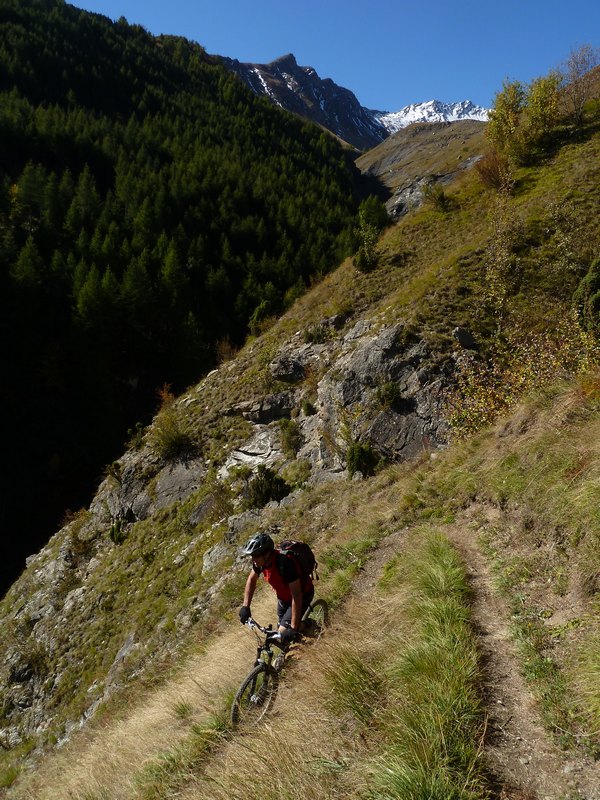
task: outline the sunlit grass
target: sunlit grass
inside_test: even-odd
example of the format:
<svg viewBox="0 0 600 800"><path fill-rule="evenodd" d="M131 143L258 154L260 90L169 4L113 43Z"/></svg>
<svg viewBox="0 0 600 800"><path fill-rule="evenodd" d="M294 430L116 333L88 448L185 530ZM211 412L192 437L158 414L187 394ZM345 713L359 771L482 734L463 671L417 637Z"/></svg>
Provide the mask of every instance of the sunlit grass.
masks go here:
<svg viewBox="0 0 600 800"><path fill-rule="evenodd" d="M463 567L456 553L445 539L434 531L424 531L411 537L413 547L406 558L396 561L397 583L403 586L407 624L405 636L396 644L394 657L387 668L389 691L383 716L385 743L372 768L372 783L367 796L381 800L390 798L478 798L487 796L482 755L484 726L479 694L480 675L474 638L469 625L468 590ZM393 581L388 573L386 584L388 592Z"/></svg>

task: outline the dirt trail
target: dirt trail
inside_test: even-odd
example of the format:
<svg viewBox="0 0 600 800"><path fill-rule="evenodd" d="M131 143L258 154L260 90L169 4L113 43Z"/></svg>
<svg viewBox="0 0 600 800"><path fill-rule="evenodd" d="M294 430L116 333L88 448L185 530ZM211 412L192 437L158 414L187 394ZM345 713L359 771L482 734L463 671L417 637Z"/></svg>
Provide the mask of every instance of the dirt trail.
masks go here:
<svg viewBox="0 0 600 800"><path fill-rule="evenodd" d="M473 594L472 619L481 654L484 673L484 701L487 718L487 729L485 757L495 784L495 795L501 800L600 800L600 764L589 758L562 751L554 742L540 721L537 704L520 673L519 660L510 631L510 609L494 587L490 569L476 542L477 534L472 525L473 514L468 510L455 524L443 527L444 532L456 547L464 561ZM384 566L402 546L404 531L398 531L386 537L359 576L354 587L357 594L368 593L376 584Z"/></svg>
<svg viewBox="0 0 600 800"><path fill-rule="evenodd" d="M539 721L536 702L520 674L518 657L509 632L510 612L505 602L494 589L489 568L475 541L477 534L469 524L471 520L467 514L444 531L464 558L473 594L472 617L479 644L484 672L484 701L488 717L486 759L497 785L499 796L502 800L562 800L580 798L587 800L600 800L600 763L560 751Z"/></svg>
<svg viewBox="0 0 600 800"><path fill-rule="evenodd" d="M143 766L167 751L174 749L188 735L190 722L200 722L220 705L220 699L226 690L234 691L254 657L254 642L245 636L234 620L199 653L192 656L185 662L179 676L147 694L131 707L123 718L75 736L70 744L40 765L35 772L16 784L9 795L17 800L83 800L87 798L109 797L113 800L128 800L139 795L136 785L136 775ZM263 591L254 598L253 609L260 620L273 613L273 602L270 592ZM176 710L178 703L198 710L191 720L179 718Z"/></svg>
<svg viewBox="0 0 600 800"><path fill-rule="evenodd" d="M600 764L579 756L562 752L553 742L539 721L536 703L520 675L518 658L509 631L510 613L504 601L494 589L488 564L476 545L477 531L473 528L474 511L468 511L453 524L444 526L443 530L464 558L473 592L472 619L479 643L484 673L484 699L487 715L486 760L496 785L494 795L497 800L600 800ZM204 651L190 659L181 678L149 695L122 720L79 738L26 785L10 797L56 800L108 796L113 800L130 800L136 793L133 779L141 764L150 760L185 736L186 727L178 724L172 708L182 698L195 705L212 706L212 696L198 697L199 686L214 685L222 691L224 681L234 687L239 680L252 649L235 624L231 626ZM355 580L353 591L355 597L370 596L386 563L403 549L405 531L399 530L384 538ZM255 599L257 617L262 618L272 610L273 599L269 591ZM197 799L198 776L180 796ZM164 733L174 731L167 745ZM229 744L221 755L226 760ZM295 690L292 681L287 690Z"/></svg>

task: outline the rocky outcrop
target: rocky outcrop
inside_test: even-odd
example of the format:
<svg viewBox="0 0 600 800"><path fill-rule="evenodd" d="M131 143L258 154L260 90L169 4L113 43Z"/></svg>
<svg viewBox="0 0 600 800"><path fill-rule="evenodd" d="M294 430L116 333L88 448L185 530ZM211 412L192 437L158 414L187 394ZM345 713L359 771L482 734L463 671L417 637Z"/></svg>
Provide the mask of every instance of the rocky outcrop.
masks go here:
<svg viewBox="0 0 600 800"><path fill-rule="evenodd" d="M227 479L232 471L237 467L244 467L255 468L260 464L271 467L284 457L280 446L277 428L256 424L254 434L239 447L232 450L224 464L220 469L218 474L221 479Z"/></svg>
<svg viewBox="0 0 600 800"><path fill-rule="evenodd" d="M353 329L346 335L341 354L319 384L319 413L324 425L330 427L341 454L348 445L348 430L353 441L370 444L379 454L391 460L404 460L423 450L438 447L445 441L446 429L441 413L441 390L444 380L444 373L427 366L432 357L423 341L411 341L403 326L399 324L374 332L365 332L362 326ZM342 454L341 463L346 466Z"/></svg>
<svg viewBox="0 0 600 800"><path fill-rule="evenodd" d="M1 625L10 629L12 638L5 638L0 657L0 689L4 722L3 743L9 747L52 728L55 700L74 680L83 705L78 715L60 728L62 740L92 716L100 705L146 666L169 638L161 633L171 624L180 634L208 614L227 578L222 565L243 566L236 555L240 541L264 523L268 509L244 509L241 485L261 464L277 473L302 466L303 480L308 483L347 479L347 454L352 445L368 446L376 457L398 462L444 445L446 433L441 396L451 370L431 352L425 339L408 331L404 325L360 320L345 330L342 317L330 317L304 333L296 333L268 358L263 385L272 389L214 412L220 434L229 426L240 433L224 445L204 440L206 452L163 460L149 443L127 452L109 468L89 509L64 527L39 554L29 559L27 571L16 588ZM71 656L76 638L81 642L91 621L96 621L97 641L110 630L111 650L100 654L102 668L97 667L88 687ZM126 602L143 603L145 594L159 593L151 627L110 620L117 583ZM203 383L178 401L179 412L191 425L202 405L203 387L220 380L223 386L238 367L232 362L206 377ZM178 571L187 571L194 560L193 580L201 586L168 623L160 602L160 591L178 600ZM138 545L128 547L127 577L113 573L122 544L138 532ZM456 338L465 349L473 345L466 330L455 331ZM296 503L303 489L297 489L279 503ZM289 430L293 430L295 454L290 451ZM171 526L164 535L160 533L164 524ZM202 576L211 576L204 586Z"/></svg>
<svg viewBox="0 0 600 800"><path fill-rule="evenodd" d="M308 460L312 470L311 480L316 482L345 475L346 452L351 442L369 444L380 456L393 461L409 459L426 449L436 448L445 442L446 426L441 413L442 390L448 376L447 368L436 367L424 341L410 336L402 324L375 329L369 322L359 321L340 339L332 338L325 343L309 345L291 342L284 345L270 366L272 374L280 374L280 365L287 365L286 375L304 373L308 366L322 374L315 387L312 399L303 388L288 394L287 416L293 416L301 432L303 443L296 458ZM256 467L260 462L270 467L285 460L277 424L260 425L264 400L253 404L239 404L234 411L256 421L254 434L231 453L218 474L225 479L236 466ZM313 414L302 409L305 404L312 406ZM271 422L284 415L271 415Z"/></svg>
<svg viewBox="0 0 600 800"><path fill-rule="evenodd" d="M295 392L288 392L284 391L273 394L269 394L257 401L245 401L240 403L228 410L227 414L239 414L253 423L262 424L267 424L275 420L285 418L289 418L297 402L297 398Z"/></svg>

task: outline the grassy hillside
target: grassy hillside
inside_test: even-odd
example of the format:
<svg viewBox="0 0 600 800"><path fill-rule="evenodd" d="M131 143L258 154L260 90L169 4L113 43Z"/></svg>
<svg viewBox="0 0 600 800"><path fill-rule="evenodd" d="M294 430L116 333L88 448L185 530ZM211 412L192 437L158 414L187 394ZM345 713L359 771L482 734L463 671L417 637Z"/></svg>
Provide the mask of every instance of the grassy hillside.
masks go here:
<svg viewBox="0 0 600 800"><path fill-rule="evenodd" d="M176 790L184 797L279 797L293 785L292 797L486 797L503 775L490 775L484 718L492 716L483 688L493 668L494 656L482 663L471 611L476 591L460 555L465 537L485 554L496 592L506 597L506 621L519 647L513 667L525 675L527 713L541 716L556 754L556 781L567 760L581 765L583 778L593 785L599 709L598 546L597 484L599 477L600 375L595 373L532 397L510 417L474 439L417 465L389 467L372 480L312 490L285 511L272 512L289 530L316 543L323 571L318 591L336 608L333 627L318 644L301 648L287 672L270 724L257 734L229 735L225 718L228 698L254 657L251 637L239 628L234 612L225 616L214 633L157 688L135 688L126 705L117 704L83 736L17 783L9 796L45 798L167 798ZM273 610L273 596L264 592L254 606L256 617L269 620Z"/></svg>
<svg viewBox="0 0 600 800"><path fill-rule="evenodd" d="M387 187L393 190L414 182L426 176L449 175L463 168L463 164L473 157L481 154L485 147L484 135L485 123L469 120L465 120L448 125L429 123L417 123L404 128L358 158L356 163L362 171L378 176Z"/></svg>
<svg viewBox="0 0 600 800"><path fill-rule="evenodd" d="M75 603L82 585L96 613L58 635L56 652L39 650L33 662L50 683L59 670L63 687L49 729L3 754L4 781L12 797L67 798L251 797L454 798L597 797L600 716L598 600L600 519L597 510L600 385L593 304L583 308L577 299L592 280L600 246L600 143L598 103L590 103L583 131L560 130L544 158L515 172L512 194L494 192L469 171L448 189L448 204L430 203L389 229L378 244L378 268L361 274L347 260L232 359L166 409L146 435L146 447L166 420L174 421L202 447L203 458L215 469L191 497L131 526L122 542L109 526L84 537L86 513L67 526L13 588L0 608L4 625L14 625L13 610L27 604L39 576L61 549L95 547L96 563L83 577L74 570L62 574L61 602ZM396 321L427 339L441 361L453 366L460 382L447 408L455 424L455 440L445 451L424 452L420 462L386 466L368 480L309 486L286 505L266 508L260 521L313 543L323 568L319 591L335 609L332 630L314 647L298 648L270 722L257 735L230 732L224 717L231 692L253 660L253 647L235 617L245 566L232 558L203 573L204 556L224 539L224 520L236 502L239 485L215 477L227 449L247 438L247 422L222 413L241 399L254 400L279 389L267 366L284 341L330 334L322 321L339 314L347 331L362 318L378 324ZM17 778L18 766L29 751L50 747L102 691L102 683L130 630L141 645L124 657L122 686L103 702L85 732ZM459 351L451 332L458 326L468 328L478 343L478 351ZM190 511L210 496L205 518L190 523ZM256 603L256 613L268 619L271 597ZM485 637L491 610L502 629ZM308 397L318 376L311 373L301 384ZM32 643L25 621L12 635ZM253 529L252 520L231 544L239 544ZM190 629L190 606L200 611Z"/></svg>

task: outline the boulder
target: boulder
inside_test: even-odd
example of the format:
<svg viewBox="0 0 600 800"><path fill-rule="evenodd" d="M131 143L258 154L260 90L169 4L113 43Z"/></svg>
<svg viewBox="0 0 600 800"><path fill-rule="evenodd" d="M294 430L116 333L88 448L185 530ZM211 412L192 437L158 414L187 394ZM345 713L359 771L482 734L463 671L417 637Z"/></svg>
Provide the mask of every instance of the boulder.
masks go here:
<svg viewBox="0 0 600 800"><path fill-rule="evenodd" d="M304 379L305 375L305 368L299 359L286 354L275 359L269 366L270 373L274 379L286 382L295 383Z"/></svg>
<svg viewBox="0 0 600 800"><path fill-rule="evenodd" d="M452 332L452 335L461 347L468 349L478 349L478 345L476 341L469 330L463 327L455 327Z"/></svg>

